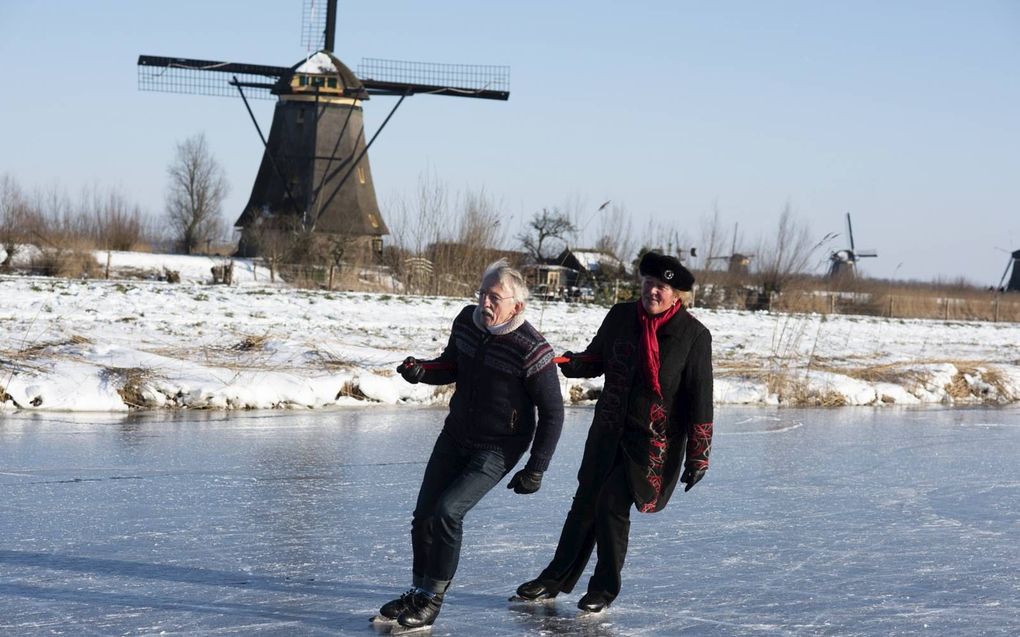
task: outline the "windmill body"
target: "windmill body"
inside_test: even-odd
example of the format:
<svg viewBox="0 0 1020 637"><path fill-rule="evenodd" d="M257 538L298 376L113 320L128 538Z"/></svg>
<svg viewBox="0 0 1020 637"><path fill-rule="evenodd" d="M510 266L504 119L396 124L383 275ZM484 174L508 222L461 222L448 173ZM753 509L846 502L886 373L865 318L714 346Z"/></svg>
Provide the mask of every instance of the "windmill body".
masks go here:
<svg viewBox="0 0 1020 637"><path fill-rule="evenodd" d="M298 226L329 234L376 239L389 233L378 207L365 141L362 102L367 96L358 78L335 57L325 52L319 52L297 67L291 75L283 77L274 90L278 95L266 148L247 204L234 225L245 229L268 224L278 230ZM241 253L254 253L257 249L246 233L242 235Z"/></svg>
<svg viewBox="0 0 1020 637"><path fill-rule="evenodd" d="M1007 266L1007 271L1011 270L1011 274L1009 280L1004 289L1006 292L1020 292L1020 250L1016 250L1011 253L1011 259ZM1000 290L1002 287L1002 283L1000 280ZM1005 280L1005 271L1002 279Z"/></svg>
<svg viewBox="0 0 1020 637"><path fill-rule="evenodd" d="M247 203L234 224L242 230L239 252L246 255L258 254L268 235L310 237L315 234L381 252L381 238L389 232L378 205L367 152L376 137L405 98L419 93L502 100L508 99L509 69L500 66L452 65L372 59L364 60L357 75L332 53L336 16L336 0L328 0L324 15L315 0L307 0L306 33L319 34L318 51L290 67L285 67L142 55L137 62L140 90L242 97L247 108L248 99L278 99L267 140L248 107L248 111L266 149ZM373 95L401 96L384 122L371 139L366 139L362 106Z"/></svg>

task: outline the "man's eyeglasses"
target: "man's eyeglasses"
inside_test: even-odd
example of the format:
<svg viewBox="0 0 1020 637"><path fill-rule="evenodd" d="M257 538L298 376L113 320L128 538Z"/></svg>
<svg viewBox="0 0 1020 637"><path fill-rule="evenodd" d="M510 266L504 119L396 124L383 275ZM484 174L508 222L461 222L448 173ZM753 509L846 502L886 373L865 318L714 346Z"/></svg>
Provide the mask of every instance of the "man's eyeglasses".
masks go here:
<svg viewBox="0 0 1020 637"><path fill-rule="evenodd" d="M493 293L489 292L480 289L476 291L480 300L481 301L488 300L491 304L496 305L500 302L504 300L512 299L515 297L501 297Z"/></svg>

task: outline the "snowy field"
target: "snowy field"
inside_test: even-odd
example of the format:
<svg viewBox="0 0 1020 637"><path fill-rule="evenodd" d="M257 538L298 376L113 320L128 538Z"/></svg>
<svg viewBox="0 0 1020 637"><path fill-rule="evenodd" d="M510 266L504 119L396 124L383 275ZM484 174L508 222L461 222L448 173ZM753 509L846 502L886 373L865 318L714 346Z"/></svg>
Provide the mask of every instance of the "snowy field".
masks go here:
<svg viewBox="0 0 1020 637"><path fill-rule="evenodd" d="M549 559L576 484L575 476L592 410L570 407L557 455L538 494L519 496L499 485L467 516L460 568L432 636L763 636L1020 635L1020 553L1015 549L1020 525L1020 412L1013 406L994 408L899 407L827 409L719 408L711 471L690 493L678 493L663 512L651 516L632 512L631 542L620 596L606 613L584 618L575 608L593 563L576 591L539 606L507 601L517 584L536 575ZM181 411L99 415L23 412L0 416L0 636L279 636L376 635L366 619L384 602L409 587L409 519L422 471L445 411L430 408L364 407L298 412Z"/></svg>
<svg viewBox="0 0 1020 637"><path fill-rule="evenodd" d="M165 268L180 272L181 284L141 280L86 281L32 277L0 277L0 410L121 411L131 408L318 408L362 402L444 404L448 390L404 383L392 370L405 356L434 357L445 347L453 317L470 299L299 290L269 283L268 272L236 259L234 286L210 285L210 267L224 262L215 258L112 253L112 272L159 273ZM1020 324L917 320L696 310L695 315L713 331L717 404L820 405L1004 404L1020 401ZM559 352L584 348L605 315L606 307L538 301L527 308L527 316ZM562 380L565 401L589 401L601 387L601 381Z"/></svg>

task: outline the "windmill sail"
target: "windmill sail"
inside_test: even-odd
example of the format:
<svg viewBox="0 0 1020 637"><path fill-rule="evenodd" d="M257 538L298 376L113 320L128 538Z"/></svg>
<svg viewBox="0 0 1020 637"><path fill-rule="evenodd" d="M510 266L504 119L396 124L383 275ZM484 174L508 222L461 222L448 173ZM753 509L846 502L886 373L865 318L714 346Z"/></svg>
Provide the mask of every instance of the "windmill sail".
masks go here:
<svg viewBox="0 0 1020 637"><path fill-rule="evenodd" d="M281 76L290 75L291 69L284 67L229 62L141 55L138 59L138 86L140 90L147 91L234 97L238 96L237 88L231 84L232 78L237 77L242 86L250 90L249 97L264 99L275 99L271 92Z"/></svg>

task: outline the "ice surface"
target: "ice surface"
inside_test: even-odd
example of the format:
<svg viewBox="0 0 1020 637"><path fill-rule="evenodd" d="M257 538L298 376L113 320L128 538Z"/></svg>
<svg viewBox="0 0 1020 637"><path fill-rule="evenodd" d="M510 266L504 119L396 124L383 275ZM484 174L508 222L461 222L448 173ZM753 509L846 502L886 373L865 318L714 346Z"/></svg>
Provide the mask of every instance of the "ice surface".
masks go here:
<svg viewBox="0 0 1020 637"><path fill-rule="evenodd" d="M591 409L568 408L563 440L539 493L521 497L499 485L467 517L461 566L432 635L962 635L1019 633L1020 509L1020 412L1017 408L784 410L734 407L719 409L712 467L704 481L654 516L634 513L622 594L605 614L579 618L575 605L585 585L543 606L507 602L517 584L536 575L550 557L570 499ZM409 518L426 458L445 414L442 409L377 407L307 412L187 412L96 416L50 413L0 414L0 635L374 635L368 619L382 603L409 587Z"/></svg>

